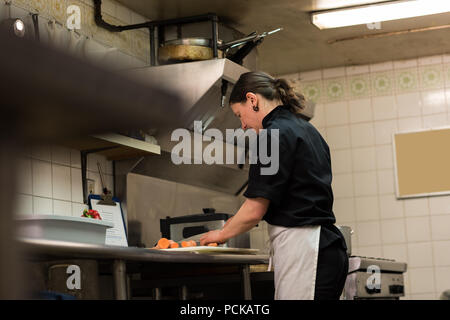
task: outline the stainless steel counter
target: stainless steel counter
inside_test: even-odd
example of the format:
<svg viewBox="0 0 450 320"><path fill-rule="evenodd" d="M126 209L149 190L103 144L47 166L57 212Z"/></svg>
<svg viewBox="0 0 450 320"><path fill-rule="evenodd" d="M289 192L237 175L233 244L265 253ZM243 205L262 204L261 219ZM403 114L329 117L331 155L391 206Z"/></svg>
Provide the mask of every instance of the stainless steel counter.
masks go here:
<svg viewBox="0 0 450 320"><path fill-rule="evenodd" d="M144 248L97 245L71 242L37 239L21 238L18 243L21 248L24 255L23 259L32 260L37 260L60 259L64 258L71 259L86 259L110 261L113 267L114 289L115 299L125 299L129 298L127 291L127 274L126 267L127 263L137 262L152 265L164 263L179 264L206 264L221 265L226 264L233 265L237 265L241 267L241 277L244 293L244 299L251 300L250 265L254 265L267 264L269 259L268 255L226 254L202 254L190 252L170 252Z"/></svg>

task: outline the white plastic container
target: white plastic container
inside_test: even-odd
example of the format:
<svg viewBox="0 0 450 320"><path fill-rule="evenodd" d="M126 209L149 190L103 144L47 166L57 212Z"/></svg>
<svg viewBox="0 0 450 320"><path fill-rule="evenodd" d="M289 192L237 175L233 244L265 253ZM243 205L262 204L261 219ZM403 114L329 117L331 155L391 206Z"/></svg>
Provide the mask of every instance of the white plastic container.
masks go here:
<svg viewBox="0 0 450 320"><path fill-rule="evenodd" d="M18 224L18 237L52 240L65 241L105 245L106 229L114 227L113 223L84 217L78 217L47 215L38 215L34 216L17 218Z"/></svg>

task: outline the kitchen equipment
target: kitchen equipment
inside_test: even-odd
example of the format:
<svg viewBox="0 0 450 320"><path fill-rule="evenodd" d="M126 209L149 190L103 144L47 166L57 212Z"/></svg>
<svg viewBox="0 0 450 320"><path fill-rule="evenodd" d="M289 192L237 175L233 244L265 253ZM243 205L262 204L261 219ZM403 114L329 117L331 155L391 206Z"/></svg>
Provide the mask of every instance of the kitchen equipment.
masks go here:
<svg viewBox="0 0 450 320"><path fill-rule="evenodd" d="M106 230L113 227L113 223L89 218L81 217L58 216L52 215L38 215L34 216L17 218L18 228L18 236L25 238L35 238L39 239L78 242L104 245L106 237Z"/></svg>
<svg viewBox="0 0 450 320"><path fill-rule="evenodd" d="M158 58L160 64L194 61L214 59L213 44L214 40L206 38L179 38L173 40L165 41L160 47L158 51ZM260 44L265 37L283 29L279 28L266 33L258 34L254 32L246 37L224 43L220 40L217 41L218 53L218 58L226 57L232 61L242 65L243 60L256 46ZM227 54L229 50L239 46L243 46L240 49L233 53Z"/></svg>
<svg viewBox="0 0 450 320"><path fill-rule="evenodd" d="M351 256L352 252L352 246L351 237L354 232L353 231L351 227L347 226L341 226L337 225L336 227L340 230L344 237L347 247L347 255L350 256Z"/></svg>
<svg viewBox="0 0 450 320"><path fill-rule="evenodd" d="M225 223L231 216L231 215L224 213L216 213L214 208L203 208L203 214L197 214L175 217L166 217L166 219L160 219L160 226L162 237L178 242L182 241L186 239L212 230L221 229ZM250 240L248 232L228 240L222 247L245 248L250 248Z"/></svg>
<svg viewBox="0 0 450 320"><path fill-rule="evenodd" d="M97 164L101 181L102 186L102 190L101 199L98 203L98 204L103 205L107 205L116 206L116 202L112 200L112 195L111 191L106 188L105 185L103 174L101 167L101 165L99 161L97 161Z"/></svg>
<svg viewBox="0 0 450 320"><path fill-rule="evenodd" d="M394 260L369 257L355 256L349 258L349 269L348 274L343 292L343 296L345 300L367 299L398 299L405 295L404 278L403 274L407 269L407 264L402 262L398 262ZM379 274L374 274L374 270Z"/></svg>

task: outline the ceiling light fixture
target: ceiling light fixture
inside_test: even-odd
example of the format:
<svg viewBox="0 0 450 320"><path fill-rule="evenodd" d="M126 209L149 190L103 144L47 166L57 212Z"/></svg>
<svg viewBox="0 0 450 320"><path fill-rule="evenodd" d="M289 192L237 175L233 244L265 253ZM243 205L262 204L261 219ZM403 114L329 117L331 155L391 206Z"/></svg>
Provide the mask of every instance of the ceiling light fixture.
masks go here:
<svg viewBox="0 0 450 320"><path fill-rule="evenodd" d="M364 6L353 7L341 9L312 13L312 23L320 29L336 28L341 27L364 24L408 18L448 12L450 12L450 1L446 0L403 0Z"/></svg>

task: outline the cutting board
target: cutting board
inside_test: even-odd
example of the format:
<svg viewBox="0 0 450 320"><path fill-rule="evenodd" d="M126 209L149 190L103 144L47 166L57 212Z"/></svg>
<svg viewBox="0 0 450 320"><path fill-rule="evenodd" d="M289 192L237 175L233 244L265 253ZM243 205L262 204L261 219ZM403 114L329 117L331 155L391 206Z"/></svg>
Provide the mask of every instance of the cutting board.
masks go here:
<svg viewBox="0 0 450 320"><path fill-rule="evenodd" d="M257 254L259 251L259 249L243 248L218 247L206 246L197 246L193 247L176 248L168 249L160 249L161 251L180 252L191 252L203 254Z"/></svg>

